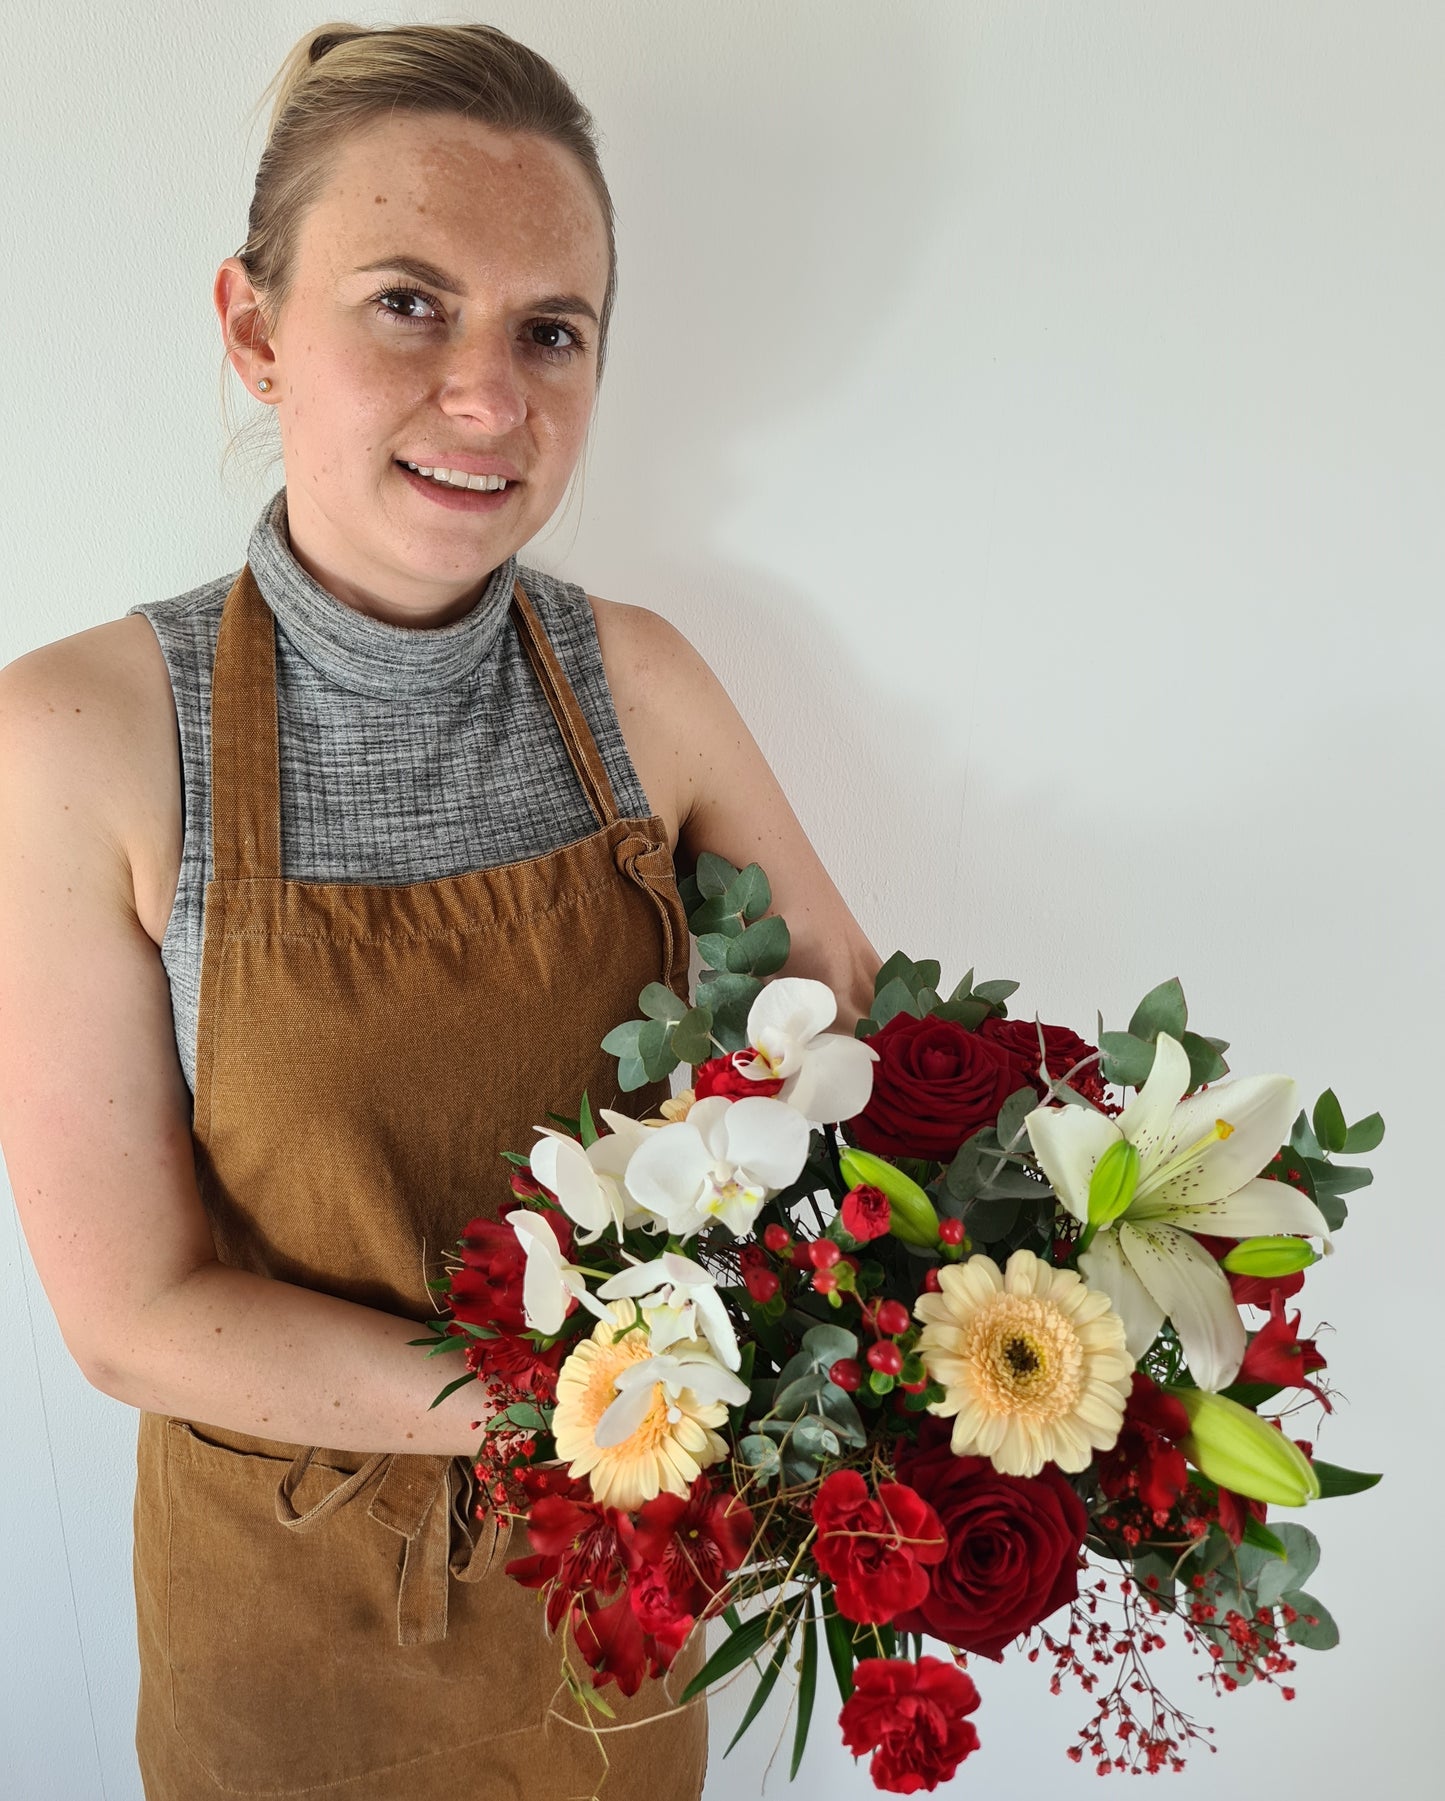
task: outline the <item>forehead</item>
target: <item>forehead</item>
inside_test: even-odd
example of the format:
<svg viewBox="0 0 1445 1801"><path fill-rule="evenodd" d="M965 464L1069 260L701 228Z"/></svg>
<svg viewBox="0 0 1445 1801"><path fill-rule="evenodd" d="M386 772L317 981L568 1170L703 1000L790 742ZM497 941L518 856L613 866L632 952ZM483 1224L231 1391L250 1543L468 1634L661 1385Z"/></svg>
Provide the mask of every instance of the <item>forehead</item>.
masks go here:
<svg viewBox="0 0 1445 1801"><path fill-rule="evenodd" d="M472 276L511 274L522 280L588 292L599 306L607 275L606 233L599 201L577 158L561 146L531 133L505 133L461 115L413 113L391 115L355 131L341 145L322 193L301 224L300 260L339 275L382 256L410 253Z"/></svg>

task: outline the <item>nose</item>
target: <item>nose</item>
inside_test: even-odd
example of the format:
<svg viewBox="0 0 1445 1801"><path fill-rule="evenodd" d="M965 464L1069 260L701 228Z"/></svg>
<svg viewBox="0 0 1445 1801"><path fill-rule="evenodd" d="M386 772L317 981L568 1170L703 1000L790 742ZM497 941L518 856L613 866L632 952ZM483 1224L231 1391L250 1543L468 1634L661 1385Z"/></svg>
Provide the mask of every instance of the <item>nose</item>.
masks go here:
<svg viewBox="0 0 1445 1801"><path fill-rule="evenodd" d="M441 404L449 415L473 420L489 434L499 437L522 423L528 411L516 350L505 331L489 329L466 341L458 341L452 349L442 381Z"/></svg>

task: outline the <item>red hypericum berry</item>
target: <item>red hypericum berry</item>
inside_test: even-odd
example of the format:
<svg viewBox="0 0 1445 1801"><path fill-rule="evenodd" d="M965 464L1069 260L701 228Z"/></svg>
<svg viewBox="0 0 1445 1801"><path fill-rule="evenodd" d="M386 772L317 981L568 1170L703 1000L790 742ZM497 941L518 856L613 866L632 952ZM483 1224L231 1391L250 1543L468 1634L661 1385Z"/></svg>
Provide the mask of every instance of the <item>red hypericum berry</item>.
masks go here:
<svg viewBox="0 0 1445 1801"><path fill-rule="evenodd" d="M922 1392L927 1388L929 1379L926 1375L916 1382L900 1381L899 1385L902 1390L910 1394L917 1394Z"/></svg>
<svg viewBox="0 0 1445 1801"><path fill-rule="evenodd" d="M941 1242L948 1245L960 1245L963 1241L966 1234L962 1220L951 1218L945 1218L939 1221L938 1234Z"/></svg>
<svg viewBox="0 0 1445 1801"><path fill-rule="evenodd" d="M908 1330L910 1323L909 1310L896 1300L890 1299L882 1302L877 1309L877 1322L880 1332L893 1337Z"/></svg>
<svg viewBox="0 0 1445 1801"><path fill-rule="evenodd" d="M790 1247L788 1252L790 1264L795 1268L804 1269L813 1267L810 1244L805 1242L793 1242Z"/></svg>
<svg viewBox="0 0 1445 1801"><path fill-rule="evenodd" d="M808 1247L812 1266L819 1270L830 1269L840 1260L841 1250L837 1243L829 1239L821 1238L811 1242Z"/></svg>
<svg viewBox="0 0 1445 1801"><path fill-rule="evenodd" d="M938 1270L934 1268L929 1268L924 1275L922 1284L924 1292L937 1293L941 1291L941 1285Z"/></svg>
<svg viewBox="0 0 1445 1801"><path fill-rule="evenodd" d="M760 1304L766 1304L778 1293L780 1285L778 1276L772 1270L751 1268L744 1271L744 1280L752 1299Z"/></svg>
<svg viewBox="0 0 1445 1801"><path fill-rule="evenodd" d="M844 1358L834 1362L829 1371L829 1379L838 1387L847 1392L854 1392L861 1386L863 1375L862 1367L855 1359Z"/></svg>
<svg viewBox="0 0 1445 1801"><path fill-rule="evenodd" d="M779 1255L790 1248L793 1241L786 1228L773 1222L764 1229L763 1240L768 1250Z"/></svg>
<svg viewBox="0 0 1445 1801"><path fill-rule="evenodd" d="M897 1345L890 1341L880 1340L870 1347L866 1354L868 1363L875 1369L887 1375L897 1376L903 1367L904 1357Z"/></svg>
<svg viewBox="0 0 1445 1801"><path fill-rule="evenodd" d="M838 1278L832 1269L825 1268L816 1271L812 1278L812 1286L815 1291L821 1294L830 1294L838 1288Z"/></svg>

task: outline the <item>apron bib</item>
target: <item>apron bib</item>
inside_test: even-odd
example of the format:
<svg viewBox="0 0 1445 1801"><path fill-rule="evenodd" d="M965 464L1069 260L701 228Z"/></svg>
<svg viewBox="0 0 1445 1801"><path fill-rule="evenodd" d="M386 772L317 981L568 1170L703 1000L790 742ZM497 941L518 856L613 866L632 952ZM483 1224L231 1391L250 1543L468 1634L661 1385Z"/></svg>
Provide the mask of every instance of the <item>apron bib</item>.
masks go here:
<svg viewBox="0 0 1445 1801"><path fill-rule="evenodd" d="M193 1129L197 1177L221 1262L423 1322L439 1310L427 1284L471 1217L495 1217L513 1203L501 1150L529 1150L548 1109L570 1112L586 1088L592 1104L656 1113L666 1082L621 1097L601 1039L654 979L686 998L689 934L662 819L622 819L589 725L520 581L510 611L599 825L593 834L542 856L430 881L394 885L290 881L282 874L274 619L247 564L228 593L219 627L212 686L213 877L206 890ZM606 1775L605 1801L698 1801L707 1760L706 1706L601 1738L608 1764L561 1681L560 1643L546 1636L541 1598L504 1575L505 1560L528 1551L524 1533L472 1517L476 1487L468 1457L335 1451L142 1411L138 1434L134 1572L141 1671L136 1740L147 1801L206 1801L219 1796L317 1796L329 1801L392 1801L427 1790L463 1801L551 1801L592 1795ZM601 1693L621 1721L643 1720L672 1706L661 1680L628 1699L611 1683ZM674 1664L674 1693L702 1664L701 1632ZM433 1360L439 1389L461 1360Z"/></svg>

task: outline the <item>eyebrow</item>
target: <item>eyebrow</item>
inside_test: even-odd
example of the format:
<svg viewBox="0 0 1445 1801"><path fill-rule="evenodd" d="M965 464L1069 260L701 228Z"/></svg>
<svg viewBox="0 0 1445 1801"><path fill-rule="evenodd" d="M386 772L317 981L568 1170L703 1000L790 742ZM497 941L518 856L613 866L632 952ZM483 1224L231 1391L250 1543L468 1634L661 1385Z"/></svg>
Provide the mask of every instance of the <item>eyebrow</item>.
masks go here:
<svg viewBox="0 0 1445 1801"><path fill-rule="evenodd" d="M468 297L468 289L459 279L422 258L409 255L398 255L380 259L358 267L353 273L368 273L383 270L396 271L429 285L464 298ZM537 298L531 305L535 310L579 314L598 324L598 317L591 305L578 295L554 294Z"/></svg>

